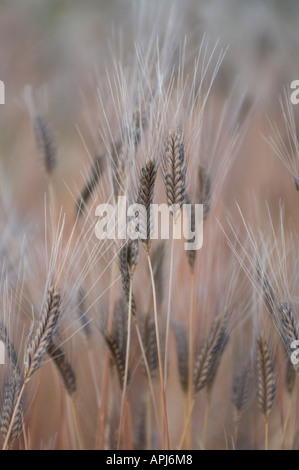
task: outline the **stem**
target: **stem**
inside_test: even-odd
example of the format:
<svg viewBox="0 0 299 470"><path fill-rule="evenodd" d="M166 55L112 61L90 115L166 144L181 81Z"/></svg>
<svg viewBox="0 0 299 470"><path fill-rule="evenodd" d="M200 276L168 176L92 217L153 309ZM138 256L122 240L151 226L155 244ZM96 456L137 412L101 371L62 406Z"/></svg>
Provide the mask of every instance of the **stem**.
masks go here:
<svg viewBox="0 0 299 470"><path fill-rule="evenodd" d="M146 403L147 401L147 406L146 411L147 409L146 416L146 449L149 450L151 449L151 434L152 436L151 427L151 412L150 414L151 407L151 403L149 394L147 392L147 396Z"/></svg>
<svg viewBox="0 0 299 470"><path fill-rule="evenodd" d="M129 361L129 356L131 336L131 323L132 313L131 309L132 305L132 278L130 278L129 294L128 311L128 324L127 328L128 330L127 335L126 356L124 379L122 396L121 409L120 420L118 436L117 449L118 450L120 449L120 445L124 414L127 386L128 375Z"/></svg>
<svg viewBox="0 0 299 470"><path fill-rule="evenodd" d="M179 444L178 449L179 450L182 448L189 425L190 420L192 415L193 408L194 408L195 401L194 397L188 411L187 417L183 430Z"/></svg>
<svg viewBox="0 0 299 470"><path fill-rule="evenodd" d="M168 348L169 337L170 321L170 319L171 299L172 289L172 284L173 262L174 240L172 237L171 245L170 266L169 282L168 299L167 317L166 324L166 332L165 347L164 368L164 387L166 391L167 382L167 378Z"/></svg>
<svg viewBox="0 0 299 470"><path fill-rule="evenodd" d="M237 441L238 435L239 425L241 417L241 413L239 412L237 412L234 425L234 438L233 436L234 449L236 449L237 445Z"/></svg>
<svg viewBox="0 0 299 470"><path fill-rule="evenodd" d="M24 417L22 413L22 431L24 443L24 447L26 451L29 450L28 441L27 439L25 426Z"/></svg>
<svg viewBox="0 0 299 470"><path fill-rule="evenodd" d="M284 448L285 444L286 436L288 428L288 425L291 417L292 411L293 410L299 394L298 377L298 375L296 375L295 383L287 414L286 419L284 425L282 434L281 447Z"/></svg>
<svg viewBox="0 0 299 470"><path fill-rule="evenodd" d="M190 292L190 299L189 322L189 346L188 369L188 402L187 400L188 405L187 409L189 409L191 405L192 401L192 395L193 390L192 383L193 359L194 351L193 330L194 324L194 281L195 275L194 277L194 272L192 269L191 274L190 285L191 283ZM190 421L187 436L187 441L186 445L187 449L191 449L191 419Z"/></svg>
<svg viewBox="0 0 299 470"><path fill-rule="evenodd" d="M106 350L105 363L103 377L104 375L101 397L101 405L99 410L98 423L98 427L97 446L97 450L103 449L104 439L104 435L106 420L106 405L108 390L109 381L110 359L110 354L108 350ZM114 282L111 289L110 306L108 316L108 324L107 328L109 333L112 333L113 325L114 314L116 293L116 283ZM116 273L117 264L114 262L112 272L112 282L114 280Z"/></svg>
<svg viewBox="0 0 299 470"><path fill-rule="evenodd" d="M133 319L140 346L143 359L146 370L149 383L150 391L154 408L155 417L157 425L159 435L161 435L159 419L158 411L157 410L157 406L154 393L152 380L150 371L144 348L142 341L140 330L136 319L134 315Z"/></svg>
<svg viewBox="0 0 299 470"><path fill-rule="evenodd" d="M79 422L77 410L77 408L74 396L71 396L71 405L73 420L74 428L77 444L79 448L79 450L84 450L84 447L83 442L81 436Z"/></svg>
<svg viewBox="0 0 299 470"><path fill-rule="evenodd" d="M52 231L53 241L55 238L55 234L57 231L58 222L56 209L55 194L52 177L50 174L48 177L48 185L49 201L50 209L52 217Z"/></svg>
<svg viewBox="0 0 299 470"><path fill-rule="evenodd" d="M210 411L211 399L211 395L210 391L208 391L207 396L207 400L205 410L204 422L203 429L202 443L204 450L206 447L206 439L208 426Z"/></svg>
<svg viewBox="0 0 299 470"><path fill-rule="evenodd" d="M159 331L157 311L156 292L154 279L151 262L150 257L148 252L147 257L150 274L152 286L153 299L154 307L154 317L155 321L156 339L157 345L158 361L159 367L160 383L162 396L163 406L164 428L164 435L166 438L166 450L170 450L169 437L168 424L166 404L164 384L163 371L161 357L160 340L159 335Z"/></svg>
<svg viewBox="0 0 299 470"><path fill-rule="evenodd" d="M269 450L269 436L268 438L269 432L269 427L268 416L265 416L265 423L264 421L265 429L265 450Z"/></svg>
<svg viewBox="0 0 299 470"><path fill-rule="evenodd" d="M131 414L131 410L130 403L127 396L125 404L126 410L127 419L126 420L126 431L125 435L126 437L126 441L125 446L127 450L132 450L133 448L132 426Z"/></svg>

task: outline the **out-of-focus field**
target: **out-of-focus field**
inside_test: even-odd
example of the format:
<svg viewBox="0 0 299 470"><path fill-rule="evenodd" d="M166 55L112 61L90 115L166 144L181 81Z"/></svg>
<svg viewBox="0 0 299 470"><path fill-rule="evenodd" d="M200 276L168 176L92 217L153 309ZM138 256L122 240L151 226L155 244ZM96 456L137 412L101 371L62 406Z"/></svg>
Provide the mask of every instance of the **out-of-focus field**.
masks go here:
<svg viewBox="0 0 299 470"><path fill-rule="evenodd" d="M73 2L63 1L41 2L30 0L25 3L4 0L1 4L0 35L1 78L6 86L6 105L1 107L0 145L1 171L8 192L21 213L25 213L28 208L38 210L36 201L43 196L44 189L39 167L36 163L34 140L27 114L23 106L22 93L25 85L30 84L39 97L41 111L47 114L57 139L59 164L56 177L56 189L68 207L70 197L63 181L80 183L80 166L88 161L87 153L77 130L81 132L91 154L96 151L96 144L91 136L97 133L96 110L96 88L98 75L105 72L105 66L109 60L111 42L116 36L120 35L123 49L132 44L132 20L138 31L138 13L132 9L132 1L102 1ZM297 78L298 50L298 5L296 1L276 2L242 1L212 1L187 2L180 6L185 17L182 30L186 35L192 35L195 30L206 33L212 44L219 38L223 47L229 47L212 91L224 99L231 83L238 76L247 93L249 106L254 103L250 126L231 174L232 182L227 196L230 202L235 198L249 200L252 187L259 198L271 200L279 198L288 183L288 177L261 137L268 134L267 115L273 120L280 120L278 100L284 86ZM160 3L152 0L151 6L154 11ZM91 125L87 120L86 115L93 118ZM246 178L246 191L244 191L244 178Z"/></svg>
<svg viewBox="0 0 299 470"><path fill-rule="evenodd" d="M16 230L22 233L22 226L30 234L30 226L44 225L44 196L47 190L47 180L40 164L25 97L26 86L31 85L38 112L46 117L53 130L57 148L57 165L53 178L55 197L69 216L66 224L71 224L75 208L74 195L82 188L91 159L104 148L98 116L102 111L97 98L97 87L106 76L106 68L110 69L115 51L122 57L134 49L135 34L142 37L139 25L139 3L127 0L46 1L30 0L23 2L12 0L2 0L0 8L0 78L5 84L6 104L0 106L0 202L8 221L11 215L18 223ZM279 201L283 201L285 219L293 218L295 229L299 227L298 199L291 176L265 140L272 133L268 120L277 122L283 133L282 116L279 101L283 88L299 77L299 3L295 1L186 0L177 3L181 23L178 29L183 41L185 33L190 39L190 56L199 48L198 38L205 34L211 45L219 40L219 47L227 50L211 91L217 112L222 109L233 83L238 79L240 94L245 96L239 120L244 129L232 163L226 176L220 201L215 201L215 209L204 237L213 250L212 240L218 240L216 216L224 223L229 215L237 228L242 222L236 206L237 202L247 220L255 226L266 226L268 204L274 226L279 222ZM40 373L40 387L36 381L34 392L30 396L28 426L32 426L31 438L33 447L68 448L73 441L63 427L55 434L60 411L69 417L69 411L63 411L63 399L51 414L44 412L53 394L61 392L62 386L53 381L45 386L49 376L49 363ZM84 383L84 391L79 393L79 419L86 446L92 448L98 412L90 405L96 401L93 379L99 375L99 389L102 384L102 365L105 359L103 347L96 344L94 350L102 355L100 367L95 361L94 370L90 370L90 357L85 354L85 344L81 337L78 341L78 352L73 350L80 384ZM216 399L210 419L209 447L224 448L222 424L230 413L222 401ZM217 296L217 280L212 276L222 269L213 265L206 280L200 270L210 258L203 254L203 263L195 268L198 278L206 289L204 300L209 305L208 296ZM230 366L236 350L231 348L219 373L217 384L223 384L224 395L229 399L233 370ZM169 393L169 409L174 411L178 398L182 401L174 364L172 360L168 387ZM161 10L161 35L168 10L174 2L150 0L150 11ZM183 321L187 318L184 301L189 298L187 292L182 296L176 290L174 297L177 318ZM180 286L190 274L185 260L175 260L175 280ZM172 412L169 419L174 443L181 436L180 419ZM239 446L260 446L262 432L255 438L247 441L246 430ZM274 421L273 442L278 442L279 417L277 412ZM138 395L138 378L133 387L138 407L142 401ZM226 246L218 263L226 263L229 251ZM149 287L148 277L140 275L139 284ZM244 428L253 429L250 416L246 416ZM198 316L202 316L201 299L197 299ZM136 293L137 303L142 304L142 291ZM152 16L148 17L147 29L151 31ZM299 118L299 105L293 107L295 115ZM99 322L95 325L100 338ZM245 330L244 337L244 345L248 340ZM173 338L170 350L175 351ZM137 429L136 415L132 422ZM206 331L209 320L204 320ZM222 396L217 389L215 397ZM176 25L171 28L176 35ZM202 406L199 415L202 421Z"/></svg>

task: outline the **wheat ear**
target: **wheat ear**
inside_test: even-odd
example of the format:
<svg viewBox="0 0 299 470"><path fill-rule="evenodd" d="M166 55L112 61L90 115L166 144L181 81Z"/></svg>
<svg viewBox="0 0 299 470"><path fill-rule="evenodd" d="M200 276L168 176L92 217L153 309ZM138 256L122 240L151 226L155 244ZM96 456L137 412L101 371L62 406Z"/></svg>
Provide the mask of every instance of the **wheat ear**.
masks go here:
<svg viewBox="0 0 299 470"><path fill-rule="evenodd" d="M47 296L41 312L40 317L35 330L32 334L25 351L24 356L24 378L17 398L15 404L5 441L3 445L3 450L6 450L11 436L11 434L20 404L23 398L26 385L30 380L34 372L40 368L43 362L44 357L49 347L51 341L56 331L58 322L60 315L60 292L56 288L54 284L51 284L47 292Z"/></svg>
<svg viewBox="0 0 299 470"><path fill-rule="evenodd" d="M234 438L234 446L236 447L237 443L238 431L239 424L242 414L248 407L250 403L252 397L253 391L253 381L252 368L249 362L247 365L238 372L234 378L233 384L232 397L232 402L235 408Z"/></svg>
<svg viewBox="0 0 299 470"><path fill-rule="evenodd" d="M92 195L95 191L99 181L102 173L104 169L104 155L96 155L91 165L86 183L79 196L76 203L76 216L79 217L82 215L84 209L87 205Z"/></svg>
<svg viewBox="0 0 299 470"><path fill-rule="evenodd" d="M1 415L0 420L0 428L2 433L5 438L8 438L7 444L7 448L11 448L15 440L19 437L22 430L22 419L23 399L18 403L18 399L22 386L22 379L15 371L5 384L4 389L4 395ZM17 410L13 418L13 414L15 409ZM10 427L11 422L12 423L11 430Z"/></svg>
<svg viewBox="0 0 299 470"><path fill-rule="evenodd" d="M257 352L258 374L258 380L257 397L260 408L264 416L265 428L265 450L268 450L268 421L269 415L274 405L276 393L276 380L275 367L269 346L266 340L261 335L257 341Z"/></svg>

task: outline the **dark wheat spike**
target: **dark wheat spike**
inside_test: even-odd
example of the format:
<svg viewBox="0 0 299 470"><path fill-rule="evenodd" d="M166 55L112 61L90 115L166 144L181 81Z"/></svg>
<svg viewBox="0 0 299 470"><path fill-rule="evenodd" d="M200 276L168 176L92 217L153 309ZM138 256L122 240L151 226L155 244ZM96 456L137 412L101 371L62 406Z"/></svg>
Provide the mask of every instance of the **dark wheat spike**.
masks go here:
<svg viewBox="0 0 299 470"><path fill-rule="evenodd" d="M125 357L121 351L114 337L107 331L104 332L104 337L107 345L109 349L113 360L116 366L118 374L119 381L121 389L123 389L125 373ZM128 383L129 381L129 373L128 375Z"/></svg>
<svg viewBox="0 0 299 470"><path fill-rule="evenodd" d="M113 329L113 337L115 340L122 355L124 356L126 355L128 322L127 318L128 314L128 310L127 308L126 301L121 297L116 303L114 314Z"/></svg>
<svg viewBox="0 0 299 470"><path fill-rule="evenodd" d="M287 351L290 356L292 351L291 345L293 341L297 341L299 338L299 334L297 324L293 312L293 308L291 304L287 303L282 303L278 305L279 318L281 327L281 334ZM294 364L294 369L298 372L298 365Z"/></svg>
<svg viewBox="0 0 299 470"><path fill-rule="evenodd" d="M197 197L198 201L199 204L203 204L203 220L206 220L208 216L210 209L211 188L211 184L210 177L205 167L201 165L199 165L198 174L198 193Z"/></svg>
<svg viewBox="0 0 299 470"><path fill-rule="evenodd" d="M157 173L156 165L154 161L148 158L144 167L142 167L139 180L139 184L137 198L137 204L142 204L146 211L146 220L143 220L143 216L139 217L140 219L139 229L141 233L141 241L145 248L148 253L150 251L151 239L152 226L151 225L151 205L154 199L154 189Z"/></svg>
<svg viewBox="0 0 299 470"><path fill-rule="evenodd" d="M272 409L274 404L276 393L276 381L275 366L273 361L271 352L266 340L263 337L259 337L257 341L257 352L258 374L258 383L257 396L259 405L261 410L265 417L267 417Z"/></svg>
<svg viewBox="0 0 299 470"><path fill-rule="evenodd" d="M42 158L45 171L49 174L51 174L56 165L56 147L51 128L46 120L43 116L37 115L34 120L34 130L38 149Z"/></svg>
<svg viewBox="0 0 299 470"><path fill-rule="evenodd" d="M189 380L189 364L188 360L189 344L187 331L183 325L174 322L174 331L176 343L176 347L178 367L179 378L182 389L185 394L188 390Z"/></svg>
<svg viewBox="0 0 299 470"><path fill-rule="evenodd" d="M258 264L257 267L257 272L260 284L261 284L263 295L264 300L266 304L268 310L272 318L274 318L276 306L277 303L275 294L270 281L266 273L262 267L262 266Z"/></svg>
<svg viewBox="0 0 299 470"><path fill-rule="evenodd" d="M14 410L18 400L21 391L22 385L22 381L19 375L14 373L7 381L4 387L4 395L1 415L0 422L0 426L1 432L5 438L6 437L10 426L11 420L13 416ZM22 427L22 417L23 399L21 399L14 421L10 435L8 445L9 448L13 443L20 435Z"/></svg>
<svg viewBox="0 0 299 470"><path fill-rule="evenodd" d="M156 337L155 324L150 315L148 313L145 318L144 326L143 331L143 344L145 351L145 353L149 368L151 377L155 376L158 369L158 359L157 344ZM145 372L145 367L144 370Z"/></svg>
<svg viewBox="0 0 299 470"><path fill-rule="evenodd" d="M9 338L5 325L0 321L0 341L2 341L4 345L11 364L15 373L19 375L20 375L20 371L19 371L17 355L13 345Z"/></svg>
<svg viewBox="0 0 299 470"><path fill-rule="evenodd" d="M137 148L141 140L142 136L143 133L146 128L148 123L148 119L145 112L141 111L139 107L135 107L135 108L132 113L132 121L133 133L135 149L137 150Z"/></svg>
<svg viewBox="0 0 299 470"><path fill-rule="evenodd" d="M133 275L138 262L139 254L139 245L138 240L128 239L123 245L120 250L119 254L120 270L123 278L131 279Z"/></svg>
<svg viewBox="0 0 299 470"><path fill-rule="evenodd" d="M189 205L190 205L191 211L190 228L193 233L195 232L195 208L190 199L189 195L186 192L186 199L185 203ZM186 253L188 261L191 271L192 272L194 271L194 267L196 256L197 251L195 250L186 250ZM188 239L189 242L192 242L192 238Z"/></svg>
<svg viewBox="0 0 299 470"><path fill-rule="evenodd" d="M90 169L87 181L77 200L76 206L77 210L77 216L80 216L82 214L84 207L86 207L90 199L96 188L99 181L104 168L104 155L96 155Z"/></svg>
<svg viewBox="0 0 299 470"><path fill-rule="evenodd" d="M72 395L76 392L77 388L77 384L75 372L70 364L67 360L65 351L60 347L55 345L55 343L51 339L47 352L53 361L59 372L63 382L68 394Z"/></svg>
<svg viewBox="0 0 299 470"><path fill-rule="evenodd" d="M232 397L232 401L237 411L239 418L241 414L245 409L247 409L251 401L253 390L253 379L252 368L248 363L235 377L233 383Z"/></svg>
<svg viewBox="0 0 299 470"><path fill-rule="evenodd" d="M293 177L296 189L297 189L298 192L299 190L299 177L295 175L293 175Z"/></svg>
<svg viewBox="0 0 299 470"><path fill-rule="evenodd" d="M44 356L48 349L50 342L55 334L60 313L60 293L52 284L48 291L46 300L41 312L39 320L35 330L32 334L25 351L24 364L24 372L25 382L28 382L32 375L42 364Z"/></svg>
<svg viewBox="0 0 299 470"><path fill-rule="evenodd" d="M122 138L115 142L112 148L111 152L113 168L112 169L112 183L115 197L123 194L125 179L126 181L126 170L128 153L131 153L130 142L132 137L134 148L134 152L136 153L144 131L148 123L147 116L136 107L133 111L131 124L127 130L122 132Z"/></svg>
<svg viewBox="0 0 299 470"><path fill-rule="evenodd" d="M86 310L86 293L83 287L80 287L78 291L78 317L81 324L82 328L81 328L87 340L90 340L92 336L92 329L91 327L89 318L87 317Z"/></svg>
<svg viewBox="0 0 299 470"><path fill-rule="evenodd" d="M281 325L283 326L283 333L285 337L288 341L290 343L294 341L294 340L298 340L298 333L297 324L294 317L292 304L285 303L279 305L279 309Z"/></svg>
<svg viewBox="0 0 299 470"><path fill-rule="evenodd" d="M193 374L194 393L196 394L203 388L211 384L214 379L220 359L228 340L227 319L226 315L223 315L216 318L212 326L208 336L196 356L194 365Z"/></svg>
<svg viewBox="0 0 299 470"><path fill-rule="evenodd" d="M286 388L289 394L290 394L293 392L295 384L296 378L296 372L292 363L290 360L291 359L287 356L286 366L285 373L285 380Z"/></svg>
<svg viewBox="0 0 299 470"><path fill-rule="evenodd" d="M130 286L131 282L138 260L138 240L129 240L121 247L119 254L119 260L120 270L122 279L123 289L128 303L129 302ZM131 309L134 316L136 315L136 308L135 299L132 293Z"/></svg>
<svg viewBox="0 0 299 470"><path fill-rule="evenodd" d="M122 145L122 141L118 140L112 145L111 152L111 166L112 180L113 192L116 200L118 196L119 194L120 196L120 184L121 184L119 172L120 164L119 153L121 150Z"/></svg>
<svg viewBox="0 0 299 470"><path fill-rule="evenodd" d="M167 139L164 158L164 178L168 205L178 205L180 211L185 201L186 194L185 183L186 170L185 161L185 152L182 132L178 126L170 131ZM174 211L174 215L176 215L178 211Z"/></svg>

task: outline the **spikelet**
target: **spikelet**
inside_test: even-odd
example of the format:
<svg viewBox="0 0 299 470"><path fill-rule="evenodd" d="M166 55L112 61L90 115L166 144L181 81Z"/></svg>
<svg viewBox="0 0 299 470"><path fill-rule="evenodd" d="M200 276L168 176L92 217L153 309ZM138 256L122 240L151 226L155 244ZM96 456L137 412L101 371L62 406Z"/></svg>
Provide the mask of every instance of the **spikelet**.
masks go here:
<svg viewBox="0 0 299 470"><path fill-rule="evenodd" d="M113 337L115 340L122 355L125 356L126 354L127 341L128 327L128 310L126 302L122 297L116 303L114 314L113 331Z"/></svg>
<svg viewBox="0 0 299 470"><path fill-rule="evenodd" d="M141 241L147 253L149 253L151 244L151 236L152 232L151 221L151 205L154 199L154 189L157 172L156 165L154 161L148 158L144 167L142 167L140 174L137 199L137 204L141 204L145 208L146 214L146 221L140 214L139 219L140 221L139 226L139 230L141 234Z"/></svg>
<svg viewBox="0 0 299 470"><path fill-rule="evenodd" d="M289 394L290 394L293 392L295 384L296 378L296 372L292 363L289 358L290 357L287 357L285 373L285 382L286 388Z"/></svg>
<svg viewBox="0 0 299 470"><path fill-rule="evenodd" d="M185 327L178 323L174 323L173 325L176 343L177 360L178 364L178 369L180 384L184 393L188 392L189 378L189 365L188 358L189 346L188 335Z"/></svg>
<svg viewBox="0 0 299 470"><path fill-rule="evenodd" d="M119 347L114 337L106 330L105 332L104 330L104 337L107 345L111 354L113 361L116 366L117 371L120 385L120 386L122 390L124 385L125 371L125 357ZM129 381L129 374L128 372L128 383Z"/></svg>
<svg viewBox="0 0 299 470"><path fill-rule="evenodd" d="M67 360L66 354L61 347L57 346L51 339L47 352L49 356L50 356L58 370L68 394L71 396L76 392L77 388L77 382L75 372L70 364Z"/></svg>
<svg viewBox="0 0 299 470"><path fill-rule="evenodd" d="M214 379L221 357L228 340L227 317L226 315L220 315L214 320L208 336L196 355L193 370L193 378L194 392L195 396L202 388L211 384Z"/></svg>
<svg viewBox="0 0 299 470"><path fill-rule="evenodd" d="M249 363L238 372L234 379L233 384L232 397L232 401L236 409L237 413L237 419L239 419L243 411L244 411L249 407L252 397L254 387L253 386L253 378L252 369Z"/></svg>
<svg viewBox="0 0 299 470"><path fill-rule="evenodd" d="M14 347L13 343L10 340L5 325L0 320L0 341L2 341L5 346L6 351L12 367L15 373L19 375L20 375L20 371L19 370L17 354Z"/></svg>
<svg viewBox="0 0 299 470"><path fill-rule="evenodd" d="M190 219L189 224L190 222L190 231L194 233L195 229L195 208L190 199L189 195L186 192L186 199L185 203L189 205L191 210ZM188 261L191 271L192 272L194 271L194 267L196 256L197 251L195 250L186 250L186 253ZM191 238L187 241L192 242Z"/></svg>
<svg viewBox="0 0 299 470"><path fill-rule="evenodd" d="M261 335L257 341L257 353L258 375L258 383L257 396L259 405L262 412L265 417L268 417L274 405L275 398L276 394L276 381L275 366L273 361L271 352L268 344L266 340Z"/></svg>
<svg viewBox="0 0 299 470"><path fill-rule="evenodd" d="M48 349L51 341L56 331L58 321L60 314L60 294L53 284L48 289L46 301L44 305L37 325L35 330L32 334L25 351L24 362L24 377L25 383L29 381L32 375L42 364L44 356Z"/></svg>
<svg viewBox="0 0 299 470"><path fill-rule="evenodd" d="M78 218L82 214L84 207L86 207L91 197L95 190L100 179L102 173L104 169L104 155L96 155L91 166L88 177L87 181L78 198L76 204L76 209Z"/></svg>
<svg viewBox="0 0 299 470"><path fill-rule="evenodd" d="M92 334L92 329L90 324L90 320L87 316L86 311L86 294L84 288L81 286L78 291L78 318L80 322L82 327L81 330L85 336L87 341L91 340Z"/></svg>
<svg viewBox="0 0 299 470"><path fill-rule="evenodd" d="M261 285L264 300L267 308L273 320L275 317L275 313L277 302L275 294L273 288L269 279L265 271L259 263L257 266L257 273L259 281Z"/></svg>
<svg viewBox="0 0 299 470"><path fill-rule="evenodd" d="M148 365L150 371L151 377L155 377L158 369L158 357L157 344L155 328L155 324L150 314L147 314L145 318L143 330L143 344Z"/></svg>
<svg viewBox="0 0 299 470"><path fill-rule="evenodd" d="M138 262L139 249L138 248L138 240L133 240L129 239L121 248L119 254L119 260L120 270L122 279L123 289L128 303L129 301L130 287L130 283L132 279L134 272ZM132 300L131 304L132 314L134 317L136 314L136 308L135 299L132 293Z"/></svg>
<svg viewBox="0 0 299 470"><path fill-rule="evenodd" d="M198 172L198 187L197 200L198 204L203 204L203 220L206 220L210 211L211 188L211 183L210 178L205 167L201 165L199 165Z"/></svg>
<svg viewBox="0 0 299 470"><path fill-rule="evenodd" d="M18 374L14 373L8 380L5 384L4 390L4 394L0 423L1 434L6 438L17 402L21 391L22 385L22 379ZM13 443L20 435L22 427L22 420L23 398L22 398L19 404L14 420L8 441L8 448L12 448L11 447Z"/></svg>
<svg viewBox="0 0 299 470"><path fill-rule="evenodd" d="M292 351L291 344L295 341L299 341L299 333L296 320L293 313L293 309L292 305L286 302L287 303L280 303L278 306L279 317L281 329L281 335L287 351L290 358ZM297 371L299 370L298 364L293 364L294 369Z"/></svg>
<svg viewBox="0 0 299 470"><path fill-rule="evenodd" d="M166 144L163 165L163 169L166 192L167 202L169 206L173 206L173 216L176 218L186 200L185 177L186 179L185 153L182 130L178 127L170 130Z"/></svg>
<svg viewBox="0 0 299 470"><path fill-rule="evenodd" d="M50 175L53 171L56 165L56 147L51 128L46 120L43 116L37 115L34 120L34 130L36 139L37 147L40 153L42 160L43 165L47 174Z"/></svg>

